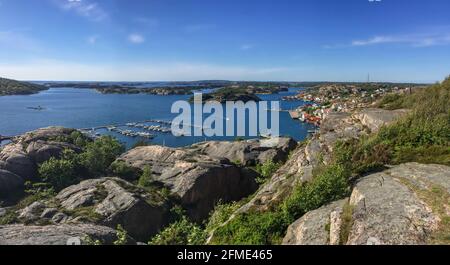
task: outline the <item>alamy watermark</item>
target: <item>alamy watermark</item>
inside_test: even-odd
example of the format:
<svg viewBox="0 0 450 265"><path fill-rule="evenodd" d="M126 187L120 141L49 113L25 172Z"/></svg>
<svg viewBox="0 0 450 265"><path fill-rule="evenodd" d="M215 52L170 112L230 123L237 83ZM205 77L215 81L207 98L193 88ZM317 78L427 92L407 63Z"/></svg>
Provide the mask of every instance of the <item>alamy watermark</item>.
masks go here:
<svg viewBox="0 0 450 265"><path fill-rule="evenodd" d="M174 136L202 136L206 137L221 136L237 137L246 136L254 137L261 136L279 137L280 133L280 125L279 121L280 105L279 101L270 101L270 108L267 100L258 102L252 101L245 102L241 101L228 101L224 104L216 101L211 101L203 102L203 95L200 93L194 93L194 104L191 104L187 101L177 101L172 104L171 112L179 115L172 120L171 129Z"/></svg>

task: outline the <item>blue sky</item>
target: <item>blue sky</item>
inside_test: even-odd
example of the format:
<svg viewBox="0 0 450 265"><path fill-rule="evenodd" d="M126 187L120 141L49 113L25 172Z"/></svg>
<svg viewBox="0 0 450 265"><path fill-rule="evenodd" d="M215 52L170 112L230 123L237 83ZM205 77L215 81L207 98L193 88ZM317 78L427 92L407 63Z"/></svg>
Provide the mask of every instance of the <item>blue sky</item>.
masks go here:
<svg viewBox="0 0 450 265"><path fill-rule="evenodd" d="M450 0L382 0L378 2L367 0L272 0L30 0L0 0L0 76L25 80L88 80L137 81L219 79L242 80L337 81L366 81L368 72L375 81L436 82L450 74Z"/></svg>

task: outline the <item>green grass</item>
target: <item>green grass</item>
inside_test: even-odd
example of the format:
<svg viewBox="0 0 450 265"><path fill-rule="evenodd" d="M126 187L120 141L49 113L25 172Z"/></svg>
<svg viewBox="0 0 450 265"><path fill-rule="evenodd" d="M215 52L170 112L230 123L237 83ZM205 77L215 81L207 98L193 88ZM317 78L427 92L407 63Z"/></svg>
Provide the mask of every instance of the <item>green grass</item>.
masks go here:
<svg viewBox="0 0 450 265"><path fill-rule="evenodd" d="M290 222L293 222L309 211L313 210L333 201L341 199L348 195L350 191L350 187L348 182L349 172L341 165L329 165L323 172L323 173L315 177L311 182L302 184L296 187L283 203L281 207L286 219Z"/></svg>
<svg viewBox="0 0 450 265"><path fill-rule="evenodd" d="M171 218L173 221L170 225L163 229L148 242L149 245L203 245L206 241L207 237L207 233L202 227L195 223L190 221L186 215L185 211L179 206L176 206L171 209Z"/></svg>
<svg viewBox="0 0 450 265"><path fill-rule="evenodd" d="M283 212L278 211L276 212L266 212L262 213L254 212L238 214L235 218L231 219L225 226L218 227L215 231L214 236L212 239L211 244L240 245L264 245L279 244L284 236L285 230L287 229L288 223L284 218Z"/></svg>
<svg viewBox="0 0 450 265"><path fill-rule="evenodd" d="M353 210L354 206L350 205L349 201L348 201L343 205L343 210L341 214L341 219L342 221L340 233L340 245L343 245L347 243L348 239L353 223Z"/></svg>

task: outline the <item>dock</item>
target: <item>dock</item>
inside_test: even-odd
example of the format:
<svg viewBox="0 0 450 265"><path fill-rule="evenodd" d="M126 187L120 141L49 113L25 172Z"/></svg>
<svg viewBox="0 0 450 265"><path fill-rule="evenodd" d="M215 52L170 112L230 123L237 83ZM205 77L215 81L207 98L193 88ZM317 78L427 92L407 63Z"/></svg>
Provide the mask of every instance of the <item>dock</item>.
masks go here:
<svg viewBox="0 0 450 265"><path fill-rule="evenodd" d="M4 136L0 135L0 143L4 141L12 140L14 137L15 136Z"/></svg>
<svg viewBox="0 0 450 265"><path fill-rule="evenodd" d="M152 122L154 123L167 124L171 124L171 122L169 122L161 120L156 120L150 119L148 120L141 121L135 122L117 123L115 123L106 125L102 125L93 127L85 128L79 128L79 130L89 131L90 130L108 129L110 127L124 127L131 123L135 124Z"/></svg>

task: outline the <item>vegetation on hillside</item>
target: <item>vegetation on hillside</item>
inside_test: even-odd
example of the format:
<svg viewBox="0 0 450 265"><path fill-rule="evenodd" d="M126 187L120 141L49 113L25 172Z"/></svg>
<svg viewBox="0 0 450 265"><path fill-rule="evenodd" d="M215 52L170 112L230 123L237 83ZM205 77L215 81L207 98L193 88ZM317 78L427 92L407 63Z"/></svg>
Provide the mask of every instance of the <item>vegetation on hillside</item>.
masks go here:
<svg viewBox="0 0 450 265"><path fill-rule="evenodd" d="M41 182L50 185L50 187L56 191L77 183L83 179L105 176L109 173L110 166L118 156L124 151L124 147L116 140L109 136L104 136L90 142L84 142L83 151L80 153L76 153L71 150L65 150L60 158L52 158L39 165L39 178ZM76 141L81 141L77 136Z"/></svg>
<svg viewBox="0 0 450 265"><path fill-rule="evenodd" d="M321 166L314 171L315 175L311 182L297 186L287 198L272 210L264 212L250 212L238 214L222 226L217 226L211 243L216 244L278 244L283 237L289 224L299 218L307 212L318 208L330 202L348 196L352 181L365 174L382 169L387 164L397 164L407 162L434 163L450 165L450 78L439 84L437 84L425 89L419 90L412 94L398 95L387 95L381 102L380 107L391 109L407 108L411 110L410 114L390 125L381 128L379 132L359 140L341 141L336 143L330 164ZM342 237L346 237L345 233Z"/></svg>
<svg viewBox="0 0 450 265"><path fill-rule="evenodd" d="M9 95L24 95L37 93L43 90L47 90L47 87L39 85L26 82L22 82L14 80L4 78L0 78L0 96Z"/></svg>

